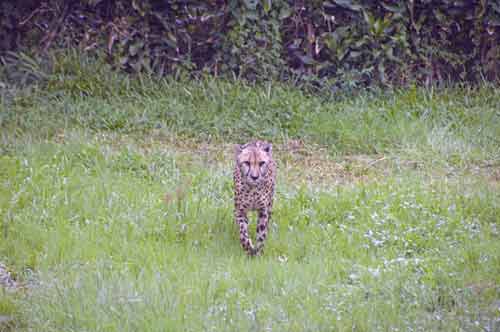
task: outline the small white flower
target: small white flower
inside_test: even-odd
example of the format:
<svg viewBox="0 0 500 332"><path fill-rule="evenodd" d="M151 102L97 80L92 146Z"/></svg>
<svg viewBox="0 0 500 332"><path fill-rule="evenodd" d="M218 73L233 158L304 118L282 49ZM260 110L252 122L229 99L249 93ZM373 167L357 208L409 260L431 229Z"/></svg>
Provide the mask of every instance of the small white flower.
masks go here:
<svg viewBox="0 0 500 332"><path fill-rule="evenodd" d="M288 258L284 255L280 255L279 257L278 255L278 260L282 263L286 263L288 260Z"/></svg>

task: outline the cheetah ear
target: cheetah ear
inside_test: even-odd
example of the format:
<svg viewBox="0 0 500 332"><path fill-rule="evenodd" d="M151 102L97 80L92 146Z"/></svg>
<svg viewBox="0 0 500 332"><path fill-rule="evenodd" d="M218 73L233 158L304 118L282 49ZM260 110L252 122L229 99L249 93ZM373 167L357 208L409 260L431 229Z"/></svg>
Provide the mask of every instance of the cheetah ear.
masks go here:
<svg viewBox="0 0 500 332"><path fill-rule="evenodd" d="M269 154L273 153L272 152L272 144L270 143L265 143L263 147L263 150Z"/></svg>
<svg viewBox="0 0 500 332"><path fill-rule="evenodd" d="M237 157L242 151L243 149L243 146L239 144L235 144L234 147L234 152Z"/></svg>

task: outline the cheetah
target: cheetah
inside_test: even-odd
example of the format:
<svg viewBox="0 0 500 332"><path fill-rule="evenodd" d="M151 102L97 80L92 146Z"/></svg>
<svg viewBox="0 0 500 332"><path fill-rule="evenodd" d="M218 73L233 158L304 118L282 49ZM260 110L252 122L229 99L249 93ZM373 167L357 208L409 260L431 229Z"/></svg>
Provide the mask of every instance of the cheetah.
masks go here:
<svg viewBox="0 0 500 332"><path fill-rule="evenodd" d="M267 234L268 224L270 219L273 202L276 172L276 164L272 157L272 144L262 141L255 141L242 145L237 145L235 149L234 189L235 217L235 221L239 228L241 245L248 255L253 256L261 253ZM257 211L258 215L256 246L254 246L248 234L248 220L247 213L250 211Z"/></svg>

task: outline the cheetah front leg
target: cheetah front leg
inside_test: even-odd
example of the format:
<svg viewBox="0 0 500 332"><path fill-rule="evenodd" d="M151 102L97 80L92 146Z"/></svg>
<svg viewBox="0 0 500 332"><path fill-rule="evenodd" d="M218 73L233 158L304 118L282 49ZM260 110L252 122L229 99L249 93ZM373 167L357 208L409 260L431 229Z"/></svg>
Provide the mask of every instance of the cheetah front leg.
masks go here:
<svg viewBox="0 0 500 332"><path fill-rule="evenodd" d="M237 211L236 216L236 221L239 226L240 230L240 241L241 245L246 252L250 255L253 255L255 251L254 247L248 233L248 220L246 212L242 211Z"/></svg>
<svg viewBox="0 0 500 332"><path fill-rule="evenodd" d="M264 242L267 236L267 232L271 211L270 209L262 209L258 211L258 213L257 236L257 240L255 248L255 254L259 254L259 253L262 249L264 245Z"/></svg>

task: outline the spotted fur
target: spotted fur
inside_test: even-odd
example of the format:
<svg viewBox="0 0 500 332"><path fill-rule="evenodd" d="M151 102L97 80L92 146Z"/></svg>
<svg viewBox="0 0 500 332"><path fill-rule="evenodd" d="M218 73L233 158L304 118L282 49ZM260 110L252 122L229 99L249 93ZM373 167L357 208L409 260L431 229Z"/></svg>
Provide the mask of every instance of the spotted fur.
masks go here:
<svg viewBox="0 0 500 332"><path fill-rule="evenodd" d="M271 216L275 183L276 171L276 164L272 157L272 146L269 142L255 141L246 144L236 146L236 160L234 174L234 186L235 220L239 228L241 246L250 255L256 255L261 252L267 235L269 221ZM254 246L248 234L248 219L247 215L249 211L257 211L258 215L256 245Z"/></svg>

